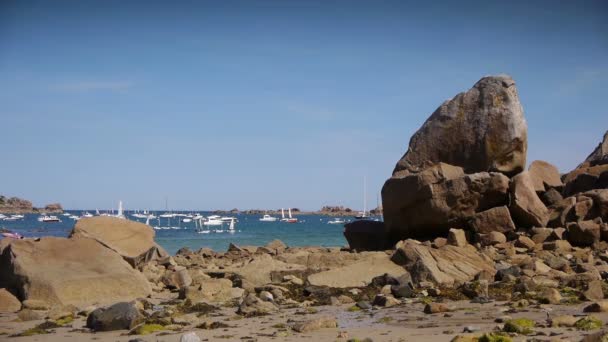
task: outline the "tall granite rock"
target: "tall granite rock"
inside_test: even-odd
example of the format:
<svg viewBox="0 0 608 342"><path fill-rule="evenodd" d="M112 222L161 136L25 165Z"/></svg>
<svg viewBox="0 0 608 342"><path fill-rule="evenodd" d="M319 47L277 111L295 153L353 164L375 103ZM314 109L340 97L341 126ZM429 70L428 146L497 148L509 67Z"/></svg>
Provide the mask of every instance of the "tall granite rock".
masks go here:
<svg viewBox="0 0 608 342"><path fill-rule="evenodd" d="M494 171L512 175L522 171L526 164L527 138L527 125L513 79L507 75L483 77L469 90L443 103L426 121L423 125L411 138L408 151L398 162L393 172L394 176L411 173L417 173L434 164L440 162L462 167L466 173Z"/></svg>
<svg viewBox="0 0 608 342"><path fill-rule="evenodd" d="M411 238L427 238L446 235L450 228L457 227L474 229L476 215L492 208L509 205L509 176L522 172L526 163L527 137L527 126L514 81L507 75L483 77L469 90L443 103L411 138L408 150L395 167L392 177L386 181L382 190L382 196L386 231L390 242ZM506 230L511 230L513 224L507 215L501 215L500 225L504 223Z"/></svg>

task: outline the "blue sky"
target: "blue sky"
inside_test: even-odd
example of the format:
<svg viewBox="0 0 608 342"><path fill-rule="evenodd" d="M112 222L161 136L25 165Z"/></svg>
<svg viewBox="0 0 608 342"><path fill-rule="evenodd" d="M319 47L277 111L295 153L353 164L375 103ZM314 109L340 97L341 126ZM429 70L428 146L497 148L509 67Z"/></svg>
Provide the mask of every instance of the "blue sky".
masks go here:
<svg viewBox="0 0 608 342"><path fill-rule="evenodd" d="M528 162L539 158L556 164L563 173L573 168L593 150L608 127L606 108L608 59L608 3L601 1L556 2L552 1L468 1L427 3L399 1L161 1L25 1L0 2L0 113L2 132L0 193L31 199L36 205L59 201L69 208L110 208L121 198L129 208L163 208L167 196L171 208L196 209L264 208L293 207L316 209L327 204L361 208L363 177L368 179L368 204L375 207L378 191L407 147L409 138L444 100L468 89L483 75L508 73L516 80L528 122L529 144Z"/></svg>

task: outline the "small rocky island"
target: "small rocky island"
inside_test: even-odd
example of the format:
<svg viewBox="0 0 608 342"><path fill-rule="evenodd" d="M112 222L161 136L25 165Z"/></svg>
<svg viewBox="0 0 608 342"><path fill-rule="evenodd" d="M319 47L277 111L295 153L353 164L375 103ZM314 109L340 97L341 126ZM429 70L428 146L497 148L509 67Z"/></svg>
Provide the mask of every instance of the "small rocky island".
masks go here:
<svg viewBox="0 0 608 342"><path fill-rule="evenodd" d="M49 204L42 208L34 208L32 202L16 197L10 197L10 198L0 195L0 214L17 214L40 213L62 213L63 211L61 204L57 203Z"/></svg>
<svg viewBox="0 0 608 342"><path fill-rule="evenodd" d="M0 334L21 340L182 341L220 340L241 341L507 341L606 341L608 316L608 162L608 131L597 148L574 170L561 176L556 167L543 160L527 164L527 125L514 81L508 76L484 77L470 89L443 103L411 139L408 150L398 163L381 191L385 222L356 221L344 227L349 248L290 247L277 240L262 246L230 246L227 251L181 249L172 257L154 242L154 230L143 224L110 217L84 218L77 222L69 238L3 239L0 245Z"/></svg>

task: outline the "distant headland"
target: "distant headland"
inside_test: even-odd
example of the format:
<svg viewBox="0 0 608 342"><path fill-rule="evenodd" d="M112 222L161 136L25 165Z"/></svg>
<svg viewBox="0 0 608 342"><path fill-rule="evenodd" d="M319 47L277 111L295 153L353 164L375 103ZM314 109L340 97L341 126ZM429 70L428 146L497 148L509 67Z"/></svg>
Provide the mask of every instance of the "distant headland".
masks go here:
<svg viewBox="0 0 608 342"><path fill-rule="evenodd" d="M23 199L16 197L7 197L3 195L0 195L0 213L5 214L16 214L39 213L59 213L63 212L62 204L56 203L49 204L42 208L38 208L34 207L31 201Z"/></svg>

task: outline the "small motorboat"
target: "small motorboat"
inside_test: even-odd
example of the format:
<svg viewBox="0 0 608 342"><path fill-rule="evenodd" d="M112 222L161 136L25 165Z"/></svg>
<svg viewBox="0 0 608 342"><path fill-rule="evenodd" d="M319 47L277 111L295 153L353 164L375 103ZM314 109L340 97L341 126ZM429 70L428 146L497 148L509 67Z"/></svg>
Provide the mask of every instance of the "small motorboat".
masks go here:
<svg viewBox="0 0 608 342"><path fill-rule="evenodd" d="M329 223L327 224L345 224L345 220L344 220L340 218L336 218L327 222Z"/></svg>
<svg viewBox="0 0 608 342"><path fill-rule="evenodd" d="M43 222L49 222L47 223L56 222L61 222L61 220L56 216L52 215L50 216L46 215L38 218L38 221Z"/></svg>
<svg viewBox="0 0 608 342"><path fill-rule="evenodd" d="M261 218L260 217L259 221L266 222L275 222L279 219L276 217L274 217L270 215L266 214Z"/></svg>

